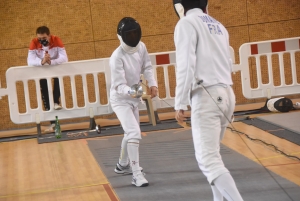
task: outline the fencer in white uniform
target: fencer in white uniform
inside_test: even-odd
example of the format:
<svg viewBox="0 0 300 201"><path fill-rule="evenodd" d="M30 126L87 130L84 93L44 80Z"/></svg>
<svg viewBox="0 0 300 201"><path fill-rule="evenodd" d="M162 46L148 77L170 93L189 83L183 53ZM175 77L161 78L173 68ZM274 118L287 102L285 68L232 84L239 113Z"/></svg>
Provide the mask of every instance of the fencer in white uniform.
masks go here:
<svg viewBox="0 0 300 201"><path fill-rule="evenodd" d="M132 172L132 184L140 187L143 186L148 186L148 182L145 178L139 163L139 142L141 138L141 134L139 122L139 113L138 106L140 102L140 94L139 96L132 90L133 86L139 84L141 73L148 82L151 93L151 97L157 96L157 83L154 77L151 61L144 43L140 41L141 37L141 28L138 22L134 19L130 17L125 17L118 23L117 34L121 44L113 53L110 58L111 80L110 99L111 105L121 124L125 133L122 141L119 161L116 166L114 171L119 174L130 173Z"/></svg>
<svg viewBox="0 0 300 201"><path fill-rule="evenodd" d="M213 193L214 201L223 201L223 196L229 201L241 201L243 200L229 171L224 165L220 153L220 143L224 135L227 126L233 115L235 104L235 96L231 86L233 84L231 76L232 68L232 62L229 49L229 39L228 32L222 24L206 13L207 4L207 0L173 0L174 8L180 18L175 28L174 38L176 49L176 94L175 101L176 119L181 123L184 119L184 111L187 110L187 105L191 104L191 118L192 132L196 158L199 166L211 186Z"/></svg>

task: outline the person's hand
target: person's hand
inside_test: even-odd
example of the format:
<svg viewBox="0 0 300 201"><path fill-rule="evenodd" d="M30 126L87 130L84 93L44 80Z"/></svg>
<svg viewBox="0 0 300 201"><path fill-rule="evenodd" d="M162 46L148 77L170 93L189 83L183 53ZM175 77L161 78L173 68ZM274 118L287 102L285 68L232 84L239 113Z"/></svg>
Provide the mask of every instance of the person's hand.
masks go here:
<svg viewBox="0 0 300 201"><path fill-rule="evenodd" d="M47 53L46 53L41 63L42 63L43 66L46 62L47 63L49 64L49 61L51 64L50 55Z"/></svg>
<svg viewBox="0 0 300 201"><path fill-rule="evenodd" d="M180 123L183 123L184 120L186 120L186 118L184 114L184 110L177 110L175 116L176 120Z"/></svg>
<svg viewBox="0 0 300 201"><path fill-rule="evenodd" d="M44 57L41 62L42 66L43 65L46 63L47 63L48 60L47 57Z"/></svg>
<svg viewBox="0 0 300 201"><path fill-rule="evenodd" d="M47 62L50 66L51 64L51 60L49 59L48 58Z"/></svg>
<svg viewBox="0 0 300 201"><path fill-rule="evenodd" d="M47 59L46 63L47 62L50 66L51 64L51 59L50 54L46 53L45 56Z"/></svg>
<svg viewBox="0 0 300 201"><path fill-rule="evenodd" d="M151 98L153 98L157 96L158 92L158 88L155 86L151 86L153 87L150 87Z"/></svg>

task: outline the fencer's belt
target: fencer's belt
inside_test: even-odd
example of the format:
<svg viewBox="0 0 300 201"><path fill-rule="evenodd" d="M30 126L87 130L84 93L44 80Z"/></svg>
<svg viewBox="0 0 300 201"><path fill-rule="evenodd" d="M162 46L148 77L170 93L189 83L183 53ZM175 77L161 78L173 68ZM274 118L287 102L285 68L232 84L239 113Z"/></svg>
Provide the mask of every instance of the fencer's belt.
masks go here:
<svg viewBox="0 0 300 201"><path fill-rule="evenodd" d="M226 88L231 87L231 85L220 83L218 83L218 84L206 86L203 87L207 88L219 86Z"/></svg>
<svg viewBox="0 0 300 201"><path fill-rule="evenodd" d="M199 84L197 87L196 87L190 90L191 93L193 93L198 90L201 89L203 89L202 87L205 87L207 89L211 88L212 87L216 87L220 86L221 87L228 88L232 86L233 85L231 85L220 83L217 84L205 86L201 85L203 86L201 87Z"/></svg>

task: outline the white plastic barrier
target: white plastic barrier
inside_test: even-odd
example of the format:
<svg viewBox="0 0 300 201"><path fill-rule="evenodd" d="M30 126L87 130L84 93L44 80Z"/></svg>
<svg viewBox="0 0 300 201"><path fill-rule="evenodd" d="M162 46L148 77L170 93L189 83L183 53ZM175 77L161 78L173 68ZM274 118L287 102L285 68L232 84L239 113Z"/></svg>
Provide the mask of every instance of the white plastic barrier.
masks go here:
<svg viewBox="0 0 300 201"><path fill-rule="evenodd" d="M296 67L295 52L300 52L300 37L296 38L291 38L258 42L246 43L241 46L239 50L240 60L240 64L235 64L233 67L235 72L237 71L241 71L242 90L243 94L247 99L262 98L269 98L273 96L279 96L295 94L300 94L300 85L297 81ZM284 62L283 57L284 53L289 53L291 61L292 83L288 85L285 83L285 79ZM281 84L279 86L275 86L273 76L272 59L272 55L278 55L279 59L279 64ZM249 57L254 57L256 61L257 82L257 88L251 88L250 72L249 67ZM264 84L262 81L261 68L260 56L266 56L267 60L268 78L269 82Z"/></svg>
<svg viewBox="0 0 300 201"><path fill-rule="evenodd" d="M29 123L39 121L48 121L53 120L55 116L59 116L60 119L64 119L90 116L91 112L95 115L102 114L109 114L113 112L109 104L101 105L98 83L98 73L105 73L106 83L106 89L109 93L110 85L110 72L108 59L97 59L93 60L71 62L56 66L30 67L27 66L10 68L6 71L7 89L0 89L0 96L8 95L10 114L11 119L15 124ZM53 107L54 106L51 79L55 77L58 77L60 83L61 101L62 107L65 109L58 111L54 110ZM44 78L47 79L48 85L50 108L53 108L48 111L44 111L42 108L40 85L39 80ZM83 107L78 107L75 80L75 75L82 75L83 87L85 106ZM26 113L19 113L18 100L16 84L17 81L22 81L24 85L24 90L26 109ZM73 108L66 109L66 107L63 78L65 76L70 77L72 94ZM92 74L94 79L95 92L96 96L96 101L92 103L88 101L88 93L86 75L88 74ZM34 109L30 108L30 101L28 83L29 80L34 80L36 87L37 99L38 107Z"/></svg>
<svg viewBox="0 0 300 201"><path fill-rule="evenodd" d="M6 73L7 88L0 88L0 97L8 95L11 120L16 124L29 123L40 121L46 121L53 120L53 117L57 115L61 119L84 117L90 116L91 114L98 115L110 114L113 112L109 103L110 79L109 59L100 59L72 62L66 63L58 66L30 67L26 66L9 68ZM285 39L242 44L239 51L240 57L240 64L233 64L234 71L241 71L242 85L243 95L248 99L295 94L300 93L300 86L297 82L295 52L300 51L300 37L295 38ZM168 67L176 64L175 51L167 52L149 54L153 65L155 77L157 78L157 67L163 67L165 84L166 97L153 102L156 109L174 107L174 97L171 97L169 83ZM60 83L61 99L62 105L65 109L58 111L52 109L49 111L43 111L42 105L39 79L47 78L50 104L50 108L54 108L51 79L58 76ZM271 56L275 54L279 55L280 77L282 82L280 86L274 86ZM85 107L78 107L75 82L75 75L82 75L83 88ZM105 78L108 104L102 105L100 102L100 98L98 80L98 73L105 73ZM26 113L19 113L16 81L22 81L24 85L24 89ZM248 57L255 57L258 82L258 87L254 89L251 88ZM66 76L71 78L71 85L73 108L66 108L63 78ZM290 53L292 78L292 84L286 86L285 81L283 54ZM36 87L36 91L38 107L33 109L30 107L30 103L28 83L29 80L34 80ZM93 74L96 98L96 102L89 102L86 75ZM259 58L263 55L267 56L269 83L265 84L262 83L261 67ZM230 48L233 63L235 63L234 50ZM145 104L138 107L142 110L146 109Z"/></svg>

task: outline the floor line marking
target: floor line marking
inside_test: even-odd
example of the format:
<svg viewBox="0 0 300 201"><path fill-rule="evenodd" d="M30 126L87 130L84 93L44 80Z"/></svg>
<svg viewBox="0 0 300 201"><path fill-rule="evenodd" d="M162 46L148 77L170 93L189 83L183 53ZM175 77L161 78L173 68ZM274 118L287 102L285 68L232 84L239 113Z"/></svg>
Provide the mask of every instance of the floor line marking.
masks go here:
<svg viewBox="0 0 300 201"><path fill-rule="evenodd" d="M38 194L46 193L51 192L66 190L81 188L83 188L97 186L110 184L107 182L102 182L104 183L99 183L86 185L70 187L62 188L52 189L48 190L40 191L25 193L18 194L4 195L0 195L0 198L5 198L21 196L31 195Z"/></svg>

